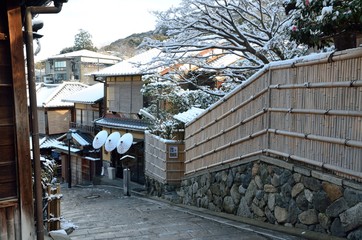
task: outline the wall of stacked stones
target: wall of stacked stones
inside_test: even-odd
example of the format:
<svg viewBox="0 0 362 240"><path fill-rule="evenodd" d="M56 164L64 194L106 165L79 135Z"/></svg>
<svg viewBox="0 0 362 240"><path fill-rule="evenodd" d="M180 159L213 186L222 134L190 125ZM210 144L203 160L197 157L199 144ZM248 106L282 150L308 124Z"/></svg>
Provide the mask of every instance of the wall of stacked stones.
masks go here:
<svg viewBox="0 0 362 240"><path fill-rule="evenodd" d="M300 228L340 237L348 237L348 239L362 239L362 186L352 181L344 180L328 174L283 162L277 165L269 164L278 160L267 157L261 159L249 163L212 172L205 172L196 176L191 176L184 179L178 192L179 200L182 204L196 206L218 212L224 212L273 224Z"/></svg>

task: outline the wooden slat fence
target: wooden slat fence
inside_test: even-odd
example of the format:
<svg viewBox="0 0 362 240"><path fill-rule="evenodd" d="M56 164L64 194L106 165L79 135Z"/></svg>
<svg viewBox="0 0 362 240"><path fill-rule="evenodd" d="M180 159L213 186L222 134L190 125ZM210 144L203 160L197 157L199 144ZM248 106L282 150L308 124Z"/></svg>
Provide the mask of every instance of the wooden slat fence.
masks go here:
<svg viewBox="0 0 362 240"><path fill-rule="evenodd" d="M203 114L186 126L185 135L186 160L185 165L185 175L216 166L236 162L251 156L265 154L316 166L320 168L324 168L346 177L362 181L362 48L329 54L322 54L294 60L269 64L253 76L244 84L236 89L210 108Z"/></svg>
<svg viewBox="0 0 362 240"><path fill-rule="evenodd" d="M155 179L161 183L166 184L178 184L180 183L185 171L184 166L185 155L184 150L184 145L183 141L171 140L166 140L159 137L148 132L145 132L145 174Z"/></svg>
<svg viewBox="0 0 362 240"><path fill-rule="evenodd" d="M0 238L1 240L20 239L20 230L21 232L19 217L19 209L17 200L9 200L7 201L1 201L0 204Z"/></svg>

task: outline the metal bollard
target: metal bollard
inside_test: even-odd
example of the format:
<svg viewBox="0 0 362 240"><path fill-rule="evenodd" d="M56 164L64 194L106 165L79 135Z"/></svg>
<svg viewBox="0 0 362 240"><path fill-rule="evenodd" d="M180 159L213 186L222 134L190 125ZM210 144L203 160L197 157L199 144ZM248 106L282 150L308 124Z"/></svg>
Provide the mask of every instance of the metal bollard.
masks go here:
<svg viewBox="0 0 362 240"><path fill-rule="evenodd" d="M123 168L123 187L124 195L129 196L130 196L130 187L129 189L130 181L130 170L129 168L125 168L124 170Z"/></svg>

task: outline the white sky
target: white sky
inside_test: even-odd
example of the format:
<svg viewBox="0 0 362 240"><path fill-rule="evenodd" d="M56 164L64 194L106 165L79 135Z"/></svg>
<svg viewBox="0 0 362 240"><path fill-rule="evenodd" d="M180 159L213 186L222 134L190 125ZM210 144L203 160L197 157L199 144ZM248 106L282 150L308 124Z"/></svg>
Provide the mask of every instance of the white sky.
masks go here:
<svg viewBox="0 0 362 240"><path fill-rule="evenodd" d="M35 58L36 61L58 54L63 48L74 46L74 36L79 33L79 29L83 29L89 32L92 36L92 42L98 48L120 39L136 33L146 32L154 29L156 19L151 12L156 10L163 11L179 4L181 0L69 0L64 4L61 12L57 14L44 14L40 15L35 18L44 21L44 27L38 33L44 35L40 40L41 46L41 52ZM34 50L38 46L34 43Z"/></svg>

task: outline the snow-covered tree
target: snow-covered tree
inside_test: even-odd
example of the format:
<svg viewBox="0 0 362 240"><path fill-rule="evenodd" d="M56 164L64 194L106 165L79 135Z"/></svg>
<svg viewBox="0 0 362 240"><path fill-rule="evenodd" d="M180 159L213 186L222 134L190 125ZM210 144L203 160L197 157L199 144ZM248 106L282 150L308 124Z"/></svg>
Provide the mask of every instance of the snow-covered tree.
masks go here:
<svg viewBox="0 0 362 240"><path fill-rule="evenodd" d="M152 67L167 66L167 74L160 74L151 81L145 81L144 93L171 103L172 109L164 109L170 114L175 114L175 109L181 112L193 106L207 107L265 65L272 61L288 59L299 55L301 51L294 42L289 41L288 28L290 28L292 16L286 16L283 4L284 0L183 0L179 6L163 12L157 12L158 22L156 30L165 34L169 38L162 40L146 39L143 44L148 47L160 49L163 53L159 58L153 60ZM155 115L155 110L159 112L160 107L155 105L146 109ZM157 91L162 88L168 82L168 91ZM231 61L225 60L233 58L236 60Z"/></svg>
<svg viewBox="0 0 362 240"><path fill-rule="evenodd" d="M315 47L320 48L329 47L334 40L335 49L342 50L348 48L352 48L356 47L355 39L357 34L362 32L362 0L326 0L322 1L300 0L286 0L286 8L287 12L294 16L290 30L291 32L291 38L297 42L308 45L310 47ZM342 39L342 43L340 46L338 39Z"/></svg>
<svg viewBox="0 0 362 240"><path fill-rule="evenodd" d="M144 44L150 47L158 48L168 54L165 58L162 63L166 65L183 63L192 64L207 69L211 69L224 72L228 76L235 77L243 80L250 75L250 73L260 68L271 61L289 59L300 53L295 43L288 41L289 37L286 28L290 26L290 18L293 16L286 16L283 4L284 0L190 0L183 0L179 7L172 8L164 12L157 12L158 21L157 30L164 31L169 38L163 41L148 39ZM214 55L223 54L238 54L243 60L229 66L216 68L208 64L210 59L210 55L197 54L206 49L217 49L222 51L215 51Z"/></svg>

